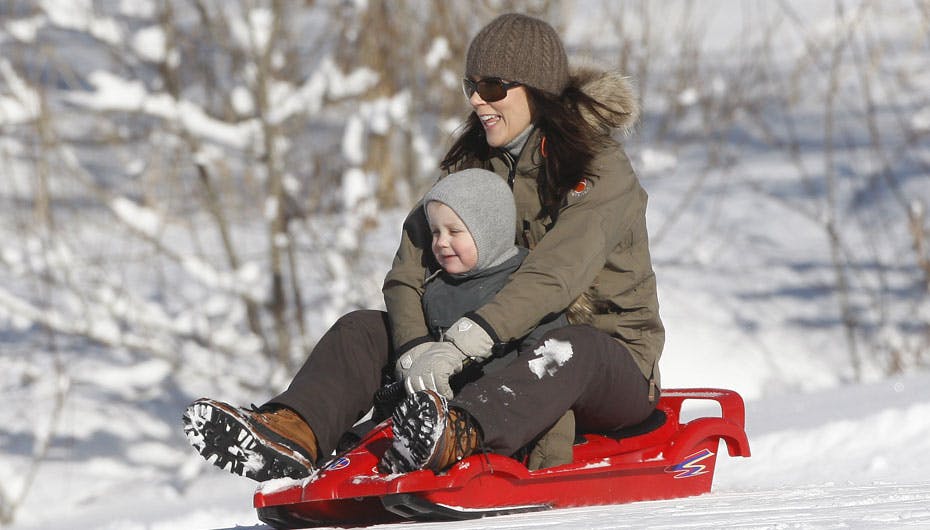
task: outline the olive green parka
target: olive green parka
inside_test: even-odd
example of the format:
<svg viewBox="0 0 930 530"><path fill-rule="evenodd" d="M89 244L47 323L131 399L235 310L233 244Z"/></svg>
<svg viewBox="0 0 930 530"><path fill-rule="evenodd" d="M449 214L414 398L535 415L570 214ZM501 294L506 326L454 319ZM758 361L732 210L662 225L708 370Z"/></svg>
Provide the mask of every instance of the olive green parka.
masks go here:
<svg viewBox="0 0 930 530"><path fill-rule="evenodd" d="M530 253L502 290L489 302L475 312L475 318L496 342L508 342L522 338L546 317L566 310L578 299L590 305L589 323L624 344L647 379L659 386L658 362L664 345L665 331L659 315L655 274L652 268L645 216L647 198L620 143L611 139L601 148L574 190L565 198L554 221L548 216L539 217L541 209L536 176L543 164L542 135L538 129L532 133L517 160L502 151L487 161L467 160L453 170L479 166L490 170L510 181L517 207L517 244L530 249ZM395 349L400 353L429 337L420 302L430 256L431 234L421 207L416 207L404 222L402 240L382 289L391 324ZM588 95L621 114L611 126L628 133L638 117L638 106L627 78L615 73L588 70L574 73L573 80Z"/></svg>

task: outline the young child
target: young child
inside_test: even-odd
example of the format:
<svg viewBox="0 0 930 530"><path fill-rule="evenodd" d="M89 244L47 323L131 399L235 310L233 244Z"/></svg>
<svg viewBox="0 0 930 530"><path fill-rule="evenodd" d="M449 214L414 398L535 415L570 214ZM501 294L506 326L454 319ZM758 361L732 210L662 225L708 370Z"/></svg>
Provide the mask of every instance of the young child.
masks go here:
<svg viewBox="0 0 930 530"><path fill-rule="evenodd" d="M432 234L431 251L438 267L426 280L421 301L430 331L436 340L441 340L444 331L462 316L482 306L500 290L528 254L528 250L515 245L516 211L511 190L500 176L482 169L467 169L442 178L424 197L422 202ZM413 349L401 356L396 365L396 375L410 393L429 388L449 398L453 397L453 389L511 362L518 352L536 343L546 331L569 324L564 314L539 325L523 340L495 353L495 359L480 366L462 367L459 355L453 355L447 362L457 363L453 371L466 370L449 382L431 377L436 364L446 362L441 352ZM528 465L532 470L571 462L574 436L574 418L570 410L560 421L534 444L529 454Z"/></svg>
<svg viewBox="0 0 930 530"><path fill-rule="evenodd" d="M528 250L515 245L516 211L512 193L504 180L492 172L481 169L467 169L447 176L436 183L423 198L422 203L432 235L431 251L435 260L425 281L421 301L427 325L434 340L441 341L445 330L464 315L481 307L499 291L528 254ZM440 352L426 344L421 348L412 348L396 362L396 376L410 392L429 388L451 398L453 393L452 386L459 386L511 360L522 344L531 344L547 330L567 324L565 317L560 316L540 325L525 339L517 344L510 344L495 353L494 359L480 368L476 366L452 382L435 377L437 365L446 362ZM465 367L461 365L460 356L455 356L447 362L457 363L451 372L460 373Z"/></svg>

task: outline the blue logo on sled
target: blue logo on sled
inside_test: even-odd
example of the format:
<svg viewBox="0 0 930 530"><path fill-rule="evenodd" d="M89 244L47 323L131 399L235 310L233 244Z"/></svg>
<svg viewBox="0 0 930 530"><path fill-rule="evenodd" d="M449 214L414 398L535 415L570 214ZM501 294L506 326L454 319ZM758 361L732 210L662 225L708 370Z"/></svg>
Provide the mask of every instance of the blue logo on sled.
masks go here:
<svg viewBox="0 0 930 530"><path fill-rule="evenodd" d="M324 468L327 470L337 470L342 469L348 467L350 463L350 459L346 457L340 457Z"/></svg>
<svg viewBox="0 0 930 530"><path fill-rule="evenodd" d="M688 478L708 473L707 466L699 463L715 454L706 448L685 458L681 463L668 467L665 471L669 473L677 473L673 478L677 479L682 478Z"/></svg>

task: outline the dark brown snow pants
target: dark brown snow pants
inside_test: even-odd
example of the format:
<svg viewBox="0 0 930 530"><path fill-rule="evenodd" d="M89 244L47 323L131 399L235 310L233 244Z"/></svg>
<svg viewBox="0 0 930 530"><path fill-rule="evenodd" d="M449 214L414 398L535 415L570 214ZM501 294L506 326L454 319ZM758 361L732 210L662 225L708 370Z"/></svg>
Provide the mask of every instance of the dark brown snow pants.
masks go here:
<svg viewBox="0 0 930 530"><path fill-rule="evenodd" d="M382 371L388 364L392 349L387 312L373 310L358 310L344 315L323 335L291 382L287 390L269 401L269 404L284 405L296 411L311 427L317 439L321 458L326 458L334 450L341 435L370 410L375 392L381 385Z"/></svg>
<svg viewBox="0 0 930 530"><path fill-rule="evenodd" d="M506 455L512 455L554 424L569 409L574 411L578 430L584 432L607 431L643 421L655 407L648 399L648 382L624 346L608 335L589 326L574 325L553 330L544 336L538 346L503 368L464 386L450 404L469 412L482 428L485 448ZM380 385L383 371L393 357L387 314L381 311L361 310L344 315L322 337L287 389L268 402L287 406L299 413L313 429L324 457L333 451L341 435L371 409L373 395ZM556 359L547 363L546 342L560 352Z"/></svg>

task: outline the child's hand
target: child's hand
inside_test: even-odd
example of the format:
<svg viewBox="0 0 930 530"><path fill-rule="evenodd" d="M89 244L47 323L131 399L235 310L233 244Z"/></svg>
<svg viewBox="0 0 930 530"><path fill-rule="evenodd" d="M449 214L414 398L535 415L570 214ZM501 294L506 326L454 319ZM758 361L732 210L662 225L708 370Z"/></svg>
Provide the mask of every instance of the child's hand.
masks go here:
<svg viewBox="0 0 930 530"><path fill-rule="evenodd" d="M433 390L447 398L453 398L453 393L449 384L450 377L463 369L463 364L467 357L453 344L449 342L429 343L431 347L417 358L406 371L403 381L409 395L422 390Z"/></svg>
<svg viewBox="0 0 930 530"><path fill-rule="evenodd" d="M477 323L467 317L462 317L455 322L444 334L444 339L451 342L467 357L472 359L481 360L486 359L491 356L494 341L488 333Z"/></svg>
<svg viewBox="0 0 930 530"><path fill-rule="evenodd" d="M402 382L406 380L408 372L416 361L439 343L437 342L426 342L413 347L399 357L395 364L395 372L396 380Z"/></svg>

